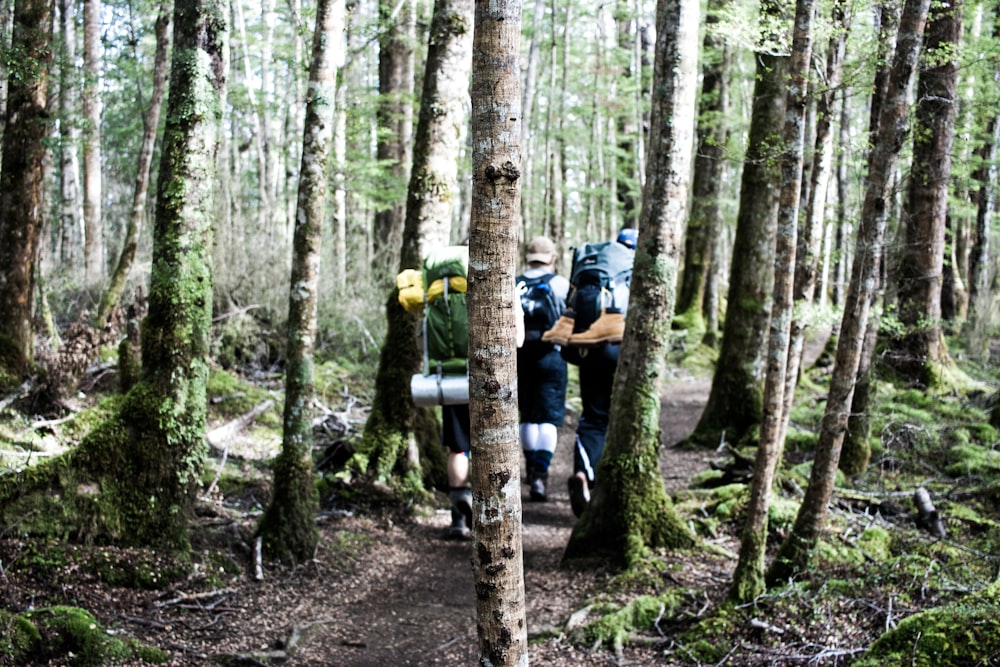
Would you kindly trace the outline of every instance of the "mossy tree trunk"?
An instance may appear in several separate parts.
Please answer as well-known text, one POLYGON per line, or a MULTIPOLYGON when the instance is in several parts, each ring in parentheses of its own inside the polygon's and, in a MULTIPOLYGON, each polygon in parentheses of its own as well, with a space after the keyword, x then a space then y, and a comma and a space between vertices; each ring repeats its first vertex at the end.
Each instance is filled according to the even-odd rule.
POLYGON ((661 439, 659 424, 662 385, 664 377, 684 221, 686 217, 697 78, 698 4, 660 0, 657 4, 654 79, 647 174, 626 327, 612 393, 612 402, 605 450, 601 458, 591 503, 575 526, 563 558, 569 559, 596 556, 627 566, 638 564, 654 548, 679 548, 691 546, 695 540, 675 510, 665 489, 660 465, 661 439))
MULTIPOLYGON (((418 268, 429 249, 449 245, 451 238, 451 223, 459 192, 457 181, 462 129, 467 120, 469 74, 471 67, 473 16, 472 0, 436 0, 431 27, 420 112, 415 136, 399 269, 418 268)), ((377 481, 386 482, 393 473, 412 465, 403 455, 408 451, 419 451, 420 462, 442 461, 438 430, 429 426, 436 420, 431 409, 413 407, 409 386, 411 376, 420 370, 422 355, 417 343, 419 318, 404 311, 392 289, 386 307, 388 327, 376 377, 375 395, 360 446, 364 467, 377 481)), ((437 475, 436 467, 424 466, 429 476, 437 475)))
POLYGON ((376 149, 378 160, 388 165, 384 172, 384 189, 393 196, 385 202, 384 208, 375 212, 373 248, 381 281, 388 285, 398 265, 405 217, 405 193, 412 155, 414 69, 417 13, 414 0, 379 0, 379 18, 381 25, 379 41, 379 97, 377 114, 380 130, 376 149))
POLYGON ((767 586, 780 585, 809 566, 825 521, 827 508, 833 489, 871 305, 870 291, 877 284, 888 213, 891 177, 907 134, 907 119, 909 108, 906 96, 912 74, 916 68, 929 0, 907 0, 901 17, 893 62, 886 86, 868 171, 868 183, 862 208, 852 272, 837 347, 836 360, 809 483, 791 532, 781 546, 766 575, 767 586))
POLYGON ((317 309, 323 224, 327 198, 328 167, 334 124, 337 70, 343 63, 345 0, 318 0, 308 87, 297 207, 295 219, 289 301, 287 360, 282 449, 275 463, 273 495, 258 530, 269 553, 287 562, 298 563, 312 558, 319 539, 315 523, 318 504, 312 455, 313 443, 312 408, 315 392, 313 359, 317 326, 317 309))
POLYGON ((51 62, 51 3, 44 0, 17 0, 14 5, 12 51, 18 55, 8 61, 8 93, 0 173, 0 314, 0 386, 17 384, 33 362, 34 266, 38 253, 42 221, 43 163, 46 149, 43 143, 49 132, 50 119, 47 107, 48 81, 51 62))
POLYGON ((845 475, 854 476, 864 472, 870 463, 871 449, 869 439, 871 432, 870 403, 875 388, 873 371, 874 353, 878 338, 879 325, 878 320, 877 303, 881 290, 875 290, 871 295, 871 312, 860 354, 859 365, 844 442, 838 466, 845 475))
MULTIPOLYGON (((793 311, 799 207, 802 179, 809 68, 812 51, 815 6, 812 0, 797 0, 792 26, 792 47, 788 66, 789 76, 781 160, 781 177, 774 268, 775 272, 761 428, 738 560, 729 594, 735 602, 748 602, 764 591, 764 562, 771 491, 777 468, 781 463, 785 432, 784 413, 787 369, 793 311)), ((783 18, 779 7, 767 2, 762 8, 772 13, 766 19, 780 26, 783 18)))
POLYGON ((472 560, 475 582, 480 666, 511 667, 528 664, 521 524, 520 466, 521 454, 517 393, 517 339, 514 277, 519 258, 521 186, 521 135, 520 54, 521 0, 475 0, 474 11, 471 136, 473 188, 470 243, 468 309, 471 448, 470 480, 473 494, 473 532, 475 541, 472 560))
POLYGON ((148 315, 142 331, 142 380, 130 391, 119 414, 82 443, 79 458, 84 470, 103 475, 101 492, 122 517, 120 538, 126 542, 184 544, 191 506, 205 452, 205 416, 212 305, 211 255, 215 204, 215 174, 227 70, 227 6, 219 0, 177 0, 174 10, 174 50, 158 186, 148 315))
POLYGON ((688 314, 684 322, 697 323, 697 329, 710 318, 705 317, 706 295, 712 263, 719 260, 712 255, 716 245, 716 237, 722 233, 723 216, 721 199, 726 167, 726 146, 728 138, 729 85, 730 47, 719 26, 721 16, 728 6, 729 0, 711 0, 709 4, 703 46, 702 84, 699 99, 696 151, 692 184, 691 211, 685 234, 684 266, 680 278, 676 310, 681 315, 688 314))
POLYGON ((722 435, 730 442, 737 442, 760 422, 772 283, 779 161, 773 147, 780 145, 780 134, 783 122, 787 58, 776 54, 773 49, 763 49, 756 54, 756 78, 746 156, 743 169, 727 304, 721 347, 708 401, 689 443, 696 446, 716 447, 722 435))
POLYGON ((957 103, 958 57, 961 36, 962 0, 946 0, 933 6, 928 24, 924 54, 925 64, 920 73, 916 95, 914 143, 906 210, 905 241, 898 267, 899 319, 906 329, 902 335, 890 339, 886 359, 906 383, 929 388, 940 386, 943 366, 951 364, 942 328, 942 287, 953 137, 957 103))
POLYGON ((188 524, 205 454, 206 393, 212 304, 211 248, 215 190, 215 162, 220 133, 227 66, 227 5, 219 0, 177 0, 174 15, 174 47, 169 98, 159 176, 148 315, 142 331, 142 373, 140 381, 124 397, 117 412, 88 434, 74 453, 30 469, 22 478, 0 488, 3 524, 25 515, 30 519, 19 524, 24 530, 133 544, 186 548, 188 524))

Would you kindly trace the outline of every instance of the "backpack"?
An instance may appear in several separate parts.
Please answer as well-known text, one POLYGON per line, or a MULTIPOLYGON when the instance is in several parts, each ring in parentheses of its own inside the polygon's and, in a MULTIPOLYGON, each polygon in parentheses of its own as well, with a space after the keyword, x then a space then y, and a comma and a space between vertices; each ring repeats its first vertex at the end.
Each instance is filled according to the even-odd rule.
POLYGON ((449 246, 432 250, 424 260, 422 279, 426 289, 426 305, 424 315, 423 331, 425 359, 425 371, 436 372, 440 374, 465 374, 467 370, 468 342, 468 313, 466 295, 467 284, 468 246, 449 246))
POLYGON ((517 277, 517 288, 520 296, 524 320, 525 344, 533 344, 541 341, 542 334, 552 328, 561 315, 565 308, 565 301, 555 294, 549 282, 555 277, 555 273, 548 273, 534 278, 528 278, 523 275, 517 277))
POLYGON ((634 256, 634 252, 615 240, 596 243, 588 243, 574 250, 573 265, 570 279, 573 286, 572 305, 575 312, 574 333, 585 331, 598 319, 605 308, 614 308, 623 314, 627 311, 634 256))
POLYGON ((468 314, 466 297, 468 257, 468 246, 450 246, 431 251, 425 259, 421 272, 410 268, 397 275, 398 300, 407 312, 423 315, 421 333, 423 348, 423 370, 411 377, 411 396, 416 406, 464 404, 469 402, 467 370, 468 342, 468 314))

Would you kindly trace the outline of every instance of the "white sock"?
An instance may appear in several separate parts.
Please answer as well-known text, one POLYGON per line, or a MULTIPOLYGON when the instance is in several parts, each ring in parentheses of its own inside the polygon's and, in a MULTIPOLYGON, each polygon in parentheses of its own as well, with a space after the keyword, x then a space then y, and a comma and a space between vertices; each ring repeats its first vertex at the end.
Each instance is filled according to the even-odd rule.
POLYGON ((523 451, 533 451, 540 448, 538 445, 540 435, 539 424, 527 423, 522 423, 520 426, 520 435, 523 451))
POLYGON ((535 449, 554 453, 556 449, 558 437, 558 428, 553 424, 547 422, 542 424, 537 424, 538 432, 535 449))

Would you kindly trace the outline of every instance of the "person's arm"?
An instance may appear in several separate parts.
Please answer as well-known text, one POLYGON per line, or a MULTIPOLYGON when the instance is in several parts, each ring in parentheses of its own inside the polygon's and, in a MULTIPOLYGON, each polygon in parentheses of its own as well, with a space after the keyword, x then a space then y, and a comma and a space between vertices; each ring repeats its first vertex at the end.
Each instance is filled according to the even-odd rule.
POLYGON ((524 314, 520 297, 515 286, 515 293, 514 298, 515 308, 516 344, 519 349, 522 346, 525 338, 524 314))

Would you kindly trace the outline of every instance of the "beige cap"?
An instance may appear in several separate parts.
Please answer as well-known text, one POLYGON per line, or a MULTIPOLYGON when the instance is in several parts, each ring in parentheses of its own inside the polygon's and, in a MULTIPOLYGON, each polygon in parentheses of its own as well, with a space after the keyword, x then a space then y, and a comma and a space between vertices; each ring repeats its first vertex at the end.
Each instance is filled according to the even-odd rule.
POLYGON ((534 263, 553 264, 556 258, 556 251, 555 244, 547 237, 543 236, 539 236, 530 241, 527 247, 526 260, 529 263, 534 263))

